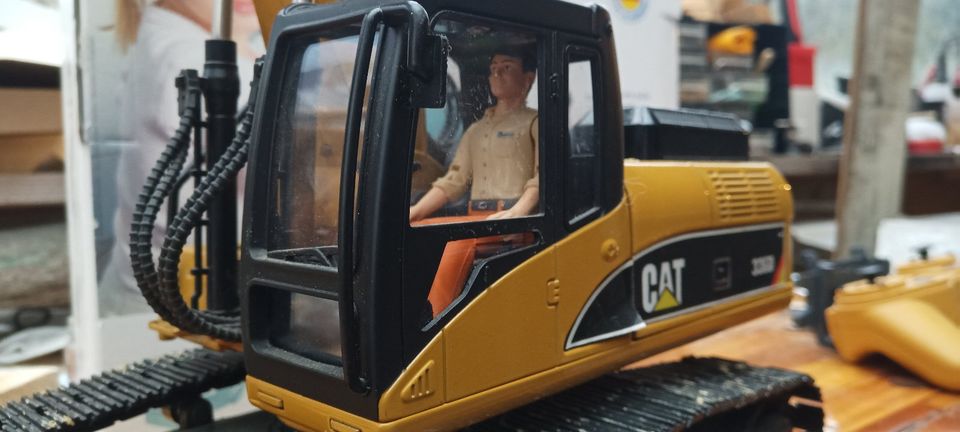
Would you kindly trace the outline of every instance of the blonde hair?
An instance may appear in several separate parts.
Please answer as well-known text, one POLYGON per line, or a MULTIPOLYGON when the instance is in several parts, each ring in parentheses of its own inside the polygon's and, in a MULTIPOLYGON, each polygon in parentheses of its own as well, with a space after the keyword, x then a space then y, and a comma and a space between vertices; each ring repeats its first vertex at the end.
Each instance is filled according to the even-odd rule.
POLYGON ((143 8, 147 2, 144 0, 116 0, 116 37, 122 51, 126 52, 129 47, 136 41, 140 23, 143 8))

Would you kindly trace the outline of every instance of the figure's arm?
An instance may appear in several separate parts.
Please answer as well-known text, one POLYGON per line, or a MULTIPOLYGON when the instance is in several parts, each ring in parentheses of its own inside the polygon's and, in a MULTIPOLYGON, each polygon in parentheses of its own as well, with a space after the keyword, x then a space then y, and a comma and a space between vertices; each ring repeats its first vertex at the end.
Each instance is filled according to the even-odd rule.
POLYGON ((410 207, 410 222, 416 222, 429 216, 449 202, 459 199, 465 192, 472 175, 472 165, 469 147, 469 137, 473 135, 471 126, 461 139, 460 145, 447 173, 433 182, 432 187, 417 203, 410 207))
POLYGON ((443 190, 437 187, 432 187, 417 203, 410 208, 410 222, 415 222, 423 219, 443 207, 449 200, 449 198, 443 190))

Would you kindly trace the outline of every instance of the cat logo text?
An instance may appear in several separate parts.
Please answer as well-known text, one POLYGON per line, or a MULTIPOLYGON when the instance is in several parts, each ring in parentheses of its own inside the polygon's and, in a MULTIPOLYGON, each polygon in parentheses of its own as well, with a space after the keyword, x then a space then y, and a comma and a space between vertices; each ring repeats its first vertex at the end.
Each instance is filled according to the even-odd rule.
POLYGON ((658 263, 648 263, 643 266, 641 273, 641 287, 642 308, 647 313, 664 310, 680 306, 683 302, 683 270, 685 266, 685 259, 678 258, 670 261, 665 261, 658 263))

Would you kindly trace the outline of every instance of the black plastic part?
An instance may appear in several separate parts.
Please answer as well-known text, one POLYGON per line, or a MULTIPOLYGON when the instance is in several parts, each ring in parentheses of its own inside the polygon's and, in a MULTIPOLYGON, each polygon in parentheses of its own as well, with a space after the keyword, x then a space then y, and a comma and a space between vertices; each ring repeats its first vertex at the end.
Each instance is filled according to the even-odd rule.
POLYGON ((636 291, 632 280, 633 274, 632 267, 613 277, 598 289, 598 295, 593 300, 585 311, 571 339, 571 344, 578 344, 587 339, 600 337, 605 334, 632 327, 643 322, 637 308, 636 291))
POLYGON ((723 160, 744 161, 749 160, 748 132, 741 126, 740 121, 735 115, 716 112, 696 110, 673 110, 649 108, 636 108, 641 110, 639 123, 625 125, 625 153, 626 157, 644 160, 723 160))
MULTIPOLYGON (((193 115, 191 119, 193 126, 193 163, 181 172, 170 192, 167 202, 167 226, 171 224, 176 216, 179 209, 180 195, 181 190, 188 180, 194 179, 193 187, 198 187, 205 172, 203 168, 203 143, 201 115, 200 111, 202 94, 200 80, 196 70, 189 69, 181 72, 176 81, 178 89, 178 106, 181 117, 187 112, 193 115), (196 109, 185 111, 186 107, 193 107, 196 109)), ((204 265, 204 255, 202 226, 198 226, 194 231, 194 266, 191 272, 194 277, 194 291, 191 297, 191 307, 195 309, 199 308, 199 299, 202 295, 203 283, 208 273, 208 269, 204 265)))
MULTIPOLYGON (((202 82, 206 112, 207 143, 206 166, 213 166, 222 156, 233 139, 235 134, 237 105, 240 89, 239 77, 236 62, 236 45, 233 41, 213 39, 205 42, 206 56, 202 82)), ((209 271, 208 280, 207 307, 213 310, 230 310, 239 306, 237 290, 237 220, 236 181, 231 179, 220 193, 214 199, 207 211, 206 250, 209 271)))
POLYGON ((67 387, 37 394, 0 406, 0 431, 92 431, 105 428, 118 421, 125 420, 156 407, 171 406, 175 418, 182 427, 196 426, 209 423, 213 419, 210 404, 198 396, 209 389, 226 387, 242 381, 245 375, 242 354, 233 352, 218 353, 201 348, 153 360, 145 360, 74 383, 67 387))
POLYGON ((851 251, 850 257, 842 260, 835 260, 817 259, 816 255, 808 251, 801 252, 801 258, 808 270, 800 273, 800 277, 796 285, 807 289, 806 308, 799 311, 793 311, 792 318, 798 326, 810 328, 815 333, 820 344, 824 346, 833 347, 832 340, 827 330, 825 319, 825 310, 833 304, 835 292, 847 283, 865 279, 871 280, 889 273, 891 264, 886 260, 868 257, 862 249, 856 248, 851 251))
POLYGON ((207 425, 213 422, 213 408, 209 401, 208 401, 197 395, 176 401, 170 405, 170 411, 174 421, 178 424, 180 428, 190 428, 207 425))
MULTIPOLYGON (((220 310, 197 311, 184 303, 179 284, 179 268, 183 247, 188 237, 202 222, 202 216, 216 196, 232 181, 246 160, 248 149, 248 141, 252 119, 252 111, 246 110, 234 137, 222 156, 213 164, 169 225, 161 250, 158 274, 148 278, 138 276, 138 282, 149 301, 153 296, 158 305, 151 304, 168 322, 186 331, 232 341, 239 341, 241 337, 240 317, 236 309, 226 311, 220 310)), ((135 219, 134 226, 146 232, 132 238, 143 252, 131 253, 131 262, 143 261, 147 268, 152 268, 150 236, 152 221, 139 221, 135 219)), ((255 63, 253 87, 248 102, 248 106, 256 106, 258 84, 262 62, 255 63)), ((151 176, 143 194, 162 195, 159 186, 155 192, 149 192, 154 181, 151 176)), ((155 170, 171 170, 161 158, 155 170)), ((185 153, 182 147, 177 160, 181 164, 185 153)), ((135 263, 134 267, 136 276, 138 267, 135 263)), ((174 143, 183 143, 178 139, 174 143)), ((160 185, 168 184, 160 181, 160 185)))
POLYGON ((425 72, 423 76, 418 76, 411 80, 411 106, 426 108, 443 108, 447 98, 446 94, 447 80, 447 60, 449 45, 446 37, 442 35, 431 35, 426 38, 424 43, 426 52, 423 60, 431 62, 424 66, 425 72))
POLYGON ((153 235, 154 227, 161 205, 175 194, 175 185, 186 156, 191 131, 199 126, 200 98, 200 90, 196 72, 191 70, 182 70, 176 81, 178 91, 179 125, 148 176, 139 196, 132 216, 130 238, 130 257, 133 274, 144 297, 153 310, 165 319, 172 319, 172 313, 161 302, 159 291, 160 282, 158 272, 153 260, 153 235))
POLYGON ((342 353, 344 373, 351 389, 362 394, 370 389, 362 371, 358 333, 358 312, 354 304, 355 242, 355 196, 356 176, 360 131, 367 79, 377 28, 383 18, 383 9, 374 9, 367 14, 363 21, 359 36, 346 121, 340 179, 339 228, 338 239, 340 247, 340 259, 337 267, 341 284, 339 308, 342 353))
POLYGON ((688 358, 681 361, 610 374, 465 429, 464 432, 523 431, 680 431, 770 431, 771 422, 756 422, 741 415, 747 413, 774 413, 795 430, 820 431, 824 426, 820 392, 810 376, 781 369, 752 367, 744 363, 715 358, 688 358))

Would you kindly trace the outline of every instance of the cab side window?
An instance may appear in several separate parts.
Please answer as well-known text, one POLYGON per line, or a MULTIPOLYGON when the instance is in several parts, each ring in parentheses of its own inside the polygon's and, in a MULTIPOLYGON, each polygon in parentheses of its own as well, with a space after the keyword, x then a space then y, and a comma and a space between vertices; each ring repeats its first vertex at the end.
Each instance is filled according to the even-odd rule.
POLYGON ((601 120, 593 116, 599 107, 600 86, 598 70, 599 64, 599 55, 594 51, 578 47, 570 47, 566 56, 567 98, 565 144, 564 216, 568 226, 575 227, 580 225, 600 214, 600 172, 599 167, 601 147, 599 141, 601 120))
POLYGON ((536 89, 538 78, 538 35, 525 30, 464 16, 439 18, 434 25, 434 31, 447 37, 449 43, 447 73, 447 101, 443 108, 421 110, 417 132, 411 193, 410 223, 414 225, 426 225, 469 222, 537 215, 541 213, 539 174, 540 118, 536 89))
MULTIPOLYGON (((540 175, 540 111, 537 91, 541 34, 503 22, 485 20, 465 15, 450 14, 438 18, 433 25, 434 32, 446 36, 448 43, 446 105, 442 108, 420 110, 417 128, 411 183, 409 223, 426 236, 441 229, 455 230, 467 223, 493 224, 498 220, 523 218, 542 215, 540 175)), ((521 261, 520 256, 540 241, 536 232, 501 232, 502 228, 475 229, 446 241, 427 295, 425 309, 421 315, 427 321, 438 319, 447 310, 469 294, 471 289, 496 280, 521 261)))

